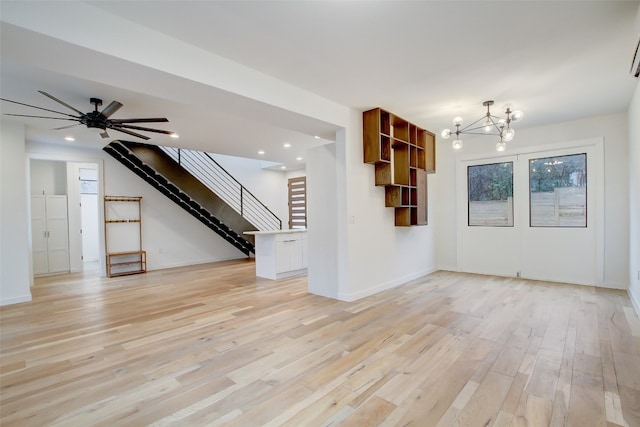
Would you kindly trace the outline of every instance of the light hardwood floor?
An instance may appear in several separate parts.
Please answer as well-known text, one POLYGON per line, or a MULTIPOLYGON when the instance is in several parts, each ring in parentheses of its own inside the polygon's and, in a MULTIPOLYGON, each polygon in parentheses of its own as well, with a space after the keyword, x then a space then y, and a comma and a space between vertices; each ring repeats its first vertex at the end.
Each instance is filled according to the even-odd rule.
POLYGON ((576 286, 446 272, 440 272, 350 304, 307 294, 305 277, 274 281, 254 278, 254 263, 243 260, 150 272, 144 275, 107 279, 71 275, 37 280, 32 302, 0 308, 0 406, 2 426, 201 426, 475 426, 640 426, 640 323, 625 292, 576 286))

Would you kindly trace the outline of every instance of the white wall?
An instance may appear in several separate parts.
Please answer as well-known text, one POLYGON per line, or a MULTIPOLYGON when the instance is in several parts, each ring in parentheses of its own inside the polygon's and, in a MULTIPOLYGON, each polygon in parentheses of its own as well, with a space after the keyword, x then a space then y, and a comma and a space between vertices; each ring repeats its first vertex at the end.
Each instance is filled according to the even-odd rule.
POLYGON ((30 191, 32 195, 67 195, 67 181, 66 166, 65 162, 33 159, 30 164, 30 191))
POLYGON ((27 159, 25 154, 24 135, 24 125, 12 121, 2 120, 0 128, 0 305, 12 304, 31 300, 30 285, 32 281, 30 271, 31 245, 30 227, 28 221, 27 159))
POLYGON ((433 191, 437 175, 429 175, 429 226, 395 227, 394 222, 394 209, 385 207, 384 187, 375 187, 373 166, 363 163, 362 125, 362 112, 352 110, 350 116, 350 126, 337 133, 335 145, 317 148, 307 156, 309 267, 309 292, 349 301, 355 300, 398 285, 431 272, 435 270, 434 203, 433 191))
MULTIPOLYGON (((102 150, 82 148, 77 144, 67 146, 46 144, 28 143, 28 155, 37 158, 50 158, 80 162, 103 163, 101 172, 104 182, 104 195, 115 195, 142 196, 142 213, 143 247, 147 252, 148 269, 152 270, 245 257, 244 255, 201 223, 102 150)), ((100 250, 104 251, 103 239, 100 250)), ((101 253, 101 260, 105 255, 101 253)))
POLYGON ((341 219, 338 209, 338 194, 341 190, 337 178, 338 159, 336 153, 336 148, 344 142, 339 141, 334 144, 321 146, 309 150, 307 165, 307 208, 308 278, 308 288, 309 292, 331 298, 338 298, 340 286, 339 263, 347 261, 339 255, 340 248, 338 230, 338 225, 341 219))
POLYGON ((142 196, 142 221, 143 249, 147 251, 148 270, 153 270, 172 267, 241 258, 246 257, 222 238, 166 197, 113 158, 107 157, 105 161, 105 195, 142 196))
POLYGON ((375 186, 374 166, 363 163, 362 113, 352 110, 351 124, 347 130, 346 159, 346 222, 348 253, 348 282, 340 289, 341 299, 348 300, 358 299, 401 284, 436 270, 435 243, 434 231, 438 224, 434 216, 434 206, 436 202, 433 193, 434 185, 439 177, 439 172, 428 175, 428 226, 395 227, 394 209, 385 207, 384 188, 375 186))
POLYGON ((629 253, 629 293, 637 313, 640 317, 640 84, 638 84, 628 112, 629 124, 629 169, 630 173, 629 186, 629 215, 630 221, 629 234, 630 238, 629 253))
MULTIPOLYGON (((628 285, 629 258, 628 254, 629 240, 629 172, 627 132, 628 124, 627 113, 620 113, 583 119, 576 121, 526 129, 518 129, 516 136, 506 150, 515 150, 533 146, 540 146, 604 136, 605 161, 604 166, 605 179, 604 196, 604 281, 603 286, 626 289, 628 285)), ((495 153, 494 149, 495 141, 489 137, 467 138, 463 150, 455 154, 450 147, 450 141, 442 140, 438 137, 438 150, 437 163, 438 167, 437 210, 438 225, 437 240, 439 269, 458 271, 457 258, 457 229, 455 212, 466 207, 457 206, 455 193, 456 183, 455 166, 458 158, 495 153)))
POLYGON ((286 172, 262 169, 262 160, 242 158, 211 153, 212 157, 226 170, 263 203, 282 221, 282 225, 284 229, 288 228, 287 183, 286 172))

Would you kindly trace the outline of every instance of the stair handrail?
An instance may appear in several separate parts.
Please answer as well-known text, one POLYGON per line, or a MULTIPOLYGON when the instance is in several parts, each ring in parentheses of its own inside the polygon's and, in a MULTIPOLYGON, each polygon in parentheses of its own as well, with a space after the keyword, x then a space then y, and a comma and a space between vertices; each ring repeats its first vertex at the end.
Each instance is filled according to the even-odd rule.
POLYGON ((161 146, 162 150, 223 200, 253 225, 261 231, 282 230, 282 221, 262 202, 221 165, 206 152, 161 146))

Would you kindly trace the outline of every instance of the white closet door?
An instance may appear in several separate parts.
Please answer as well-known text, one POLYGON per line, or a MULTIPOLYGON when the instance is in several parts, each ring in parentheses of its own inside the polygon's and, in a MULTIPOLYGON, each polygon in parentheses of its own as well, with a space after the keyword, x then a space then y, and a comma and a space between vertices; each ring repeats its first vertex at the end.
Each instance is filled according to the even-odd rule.
POLYGON ((67 196, 32 196, 31 201, 32 237, 33 269, 35 275, 52 273, 69 272, 69 242, 68 233, 67 196))
POLYGON ((46 196, 46 209, 47 221, 48 241, 49 273, 65 272, 69 272, 69 247, 68 230, 67 207, 67 196, 46 196))
POLYGON ((32 196, 31 201, 31 218, 32 240, 33 266, 34 274, 45 274, 49 272, 46 231, 46 221, 45 200, 45 196, 32 196))

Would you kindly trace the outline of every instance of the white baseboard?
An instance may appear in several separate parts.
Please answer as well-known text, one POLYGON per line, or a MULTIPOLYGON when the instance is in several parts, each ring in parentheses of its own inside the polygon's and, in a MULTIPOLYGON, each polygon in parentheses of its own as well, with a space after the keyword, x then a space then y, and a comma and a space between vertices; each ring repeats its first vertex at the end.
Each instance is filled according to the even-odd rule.
POLYGON ((152 266, 147 265, 147 271, 151 271, 168 269, 173 268, 184 267, 193 265, 197 265, 210 263, 227 261, 239 259, 246 259, 246 256, 241 256, 237 257, 220 258, 212 259, 204 259, 190 260, 182 262, 172 263, 157 264, 152 266))
POLYGON ((32 296, 30 294, 17 297, 13 297, 4 299, 0 299, 0 306, 15 304, 19 303, 28 302, 32 300, 32 296))
POLYGON ((401 285, 411 281, 420 277, 422 277, 437 271, 437 268, 433 267, 428 269, 387 282, 377 285, 377 286, 353 293, 339 293, 337 299, 343 301, 352 302, 357 300, 401 285))
POLYGON ((623 290, 627 290, 627 288, 626 284, 622 283, 609 282, 607 283, 602 282, 595 285, 597 287, 610 289, 623 290))

